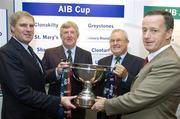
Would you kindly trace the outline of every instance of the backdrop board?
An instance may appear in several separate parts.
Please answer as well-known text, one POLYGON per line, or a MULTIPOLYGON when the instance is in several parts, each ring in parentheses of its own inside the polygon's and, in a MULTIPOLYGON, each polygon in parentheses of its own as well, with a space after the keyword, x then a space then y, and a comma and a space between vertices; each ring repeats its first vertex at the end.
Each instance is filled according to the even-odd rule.
POLYGON ((5 9, 0 9, 0 47, 7 43, 8 37, 7 38, 8 34, 8 30, 7 21, 8 23, 7 16, 7 10, 5 9))
POLYGON ((20 10, 25 10, 29 12, 34 16, 36 21, 35 30, 36 30, 34 40, 30 43, 40 58, 42 58, 45 49, 56 46, 62 44, 59 35, 59 28, 64 21, 71 20, 77 23, 79 27, 80 31, 80 36, 77 45, 87 50, 91 51, 93 56, 93 60, 94 64, 97 63, 98 59, 110 54, 109 45, 108 39, 112 30, 118 28, 123 29, 127 31, 130 43, 129 44, 128 51, 133 54, 144 57, 147 53, 143 46, 142 41, 141 24, 144 13, 148 10, 155 9, 161 9, 166 10, 172 13, 175 18, 175 27, 174 31, 172 44, 175 44, 177 48, 180 46, 179 37, 179 12, 179 8, 180 0, 173 0, 170 2, 167 0, 121 0, 117 2, 117 0, 110 0, 112 1, 102 0, 93 1, 85 0, 52 0, 38 0, 38 2, 35 0, 14 0, 15 11, 20 10))
MULTIPOLYGON (((109 43, 109 39, 110 34, 113 29, 120 28, 128 31, 130 25, 128 23, 127 19, 130 14, 131 10, 129 8, 129 14, 126 10, 128 4, 130 4, 129 2, 122 0, 118 2, 115 0, 108 1, 106 0, 91 1, 87 0, 60 0, 62 1, 56 0, 39 0, 37 3, 36 0, 15 0, 15 11, 24 10, 30 12, 35 18, 36 23, 35 26, 35 34, 34 39, 31 43, 32 46, 38 54, 41 59, 45 49, 56 46, 62 44, 59 35, 59 28, 63 22, 68 21, 66 20, 71 20, 77 23, 79 27, 80 31, 80 36, 77 45, 91 52, 93 57, 94 64, 96 64, 98 59, 110 54, 109 43)), ((129 51, 131 51, 135 54, 139 55, 139 40, 134 39, 130 39, 129 51), (131 46, 133 46, 133 50, 131 50, 131 46)))

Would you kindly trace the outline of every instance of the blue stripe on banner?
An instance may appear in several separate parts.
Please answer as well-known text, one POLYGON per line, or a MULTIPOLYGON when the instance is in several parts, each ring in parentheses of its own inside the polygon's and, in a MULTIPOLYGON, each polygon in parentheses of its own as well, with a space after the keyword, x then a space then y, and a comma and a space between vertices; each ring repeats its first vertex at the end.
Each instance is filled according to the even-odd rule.
POLYGON ((48 16, 74 16, 91 17, 118 17, 123 18, 124 16, 124 5, 106 5, 88 4, 77 4, 59 3, 43 3, 27 2, 23 2, 22 5, 23 10, 26 11, 27 11, 33 15, 48 16))

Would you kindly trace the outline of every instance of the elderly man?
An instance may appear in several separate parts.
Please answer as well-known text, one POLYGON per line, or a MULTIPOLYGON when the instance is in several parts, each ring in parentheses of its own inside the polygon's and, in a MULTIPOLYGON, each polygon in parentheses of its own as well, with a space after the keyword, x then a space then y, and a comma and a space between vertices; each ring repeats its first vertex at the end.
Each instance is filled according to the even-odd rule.
MULTIPOLYGON (((71 77, 63 74, 64 69, 69 67, 69 63, 79 63, 92 64, 92 57, 90 52, 83 49, 77 46, 76 45, 79 35, 79 30, 77 24, 71 21, 66 21, 68 22, 63 23, 60 28, 60 36, 62 41, 62 45, 52 48, 45 50, 45 52, 44 56, 42 60, 44 66, 47 71, 48 76, 51 80, 52 76, 54 80, 55 81, 50 83, 48 94, 54 95, 56 96, 73 95, 77 95, 82 89, 82 84, 71 77), (64 60, 66 61, 68 62, 64 62, 64 60)), ((62 110, 63 112, 63 118, 80 119, 78 118, 84 119, 85 117, 85 110, 83 109, 69 110, 64 110, 62 106, 61 112, 58 113, 62 113, 62 110)), ((51 115, 50 118, 56 118, 61 119, 62 117, 62 116, 58 117, 54 117, 54 115, 51 115)))
MULTIPOLYGON (((109 73, 105 75, 104 80, 103 80, 95 87, 93 88, 97 91, 94 92, 98 93, 95 95, 99 95, 108 98, 108 99, 122 95, 130 91, 130 88, 133 81, 134 83, 134 78, 139 72, 142 67, 143 67, 144 61, 142 58, 136 56, 129 53, 128 52, 128 46, 129 42, 127 33, 124 30, 120 29, 114 29, 111 34, 109 42, 112 55, 105 57, 99 60, 98 63, 100 65, 107 65, 113 67, 115 67, 114 68, 113 72, 107 72, 109 73)), ((121 115, 117 115, 109 116, 105 115, 105 113, 98 113, 97 116, 98 119, 115 119, 120 118, 121 115)))

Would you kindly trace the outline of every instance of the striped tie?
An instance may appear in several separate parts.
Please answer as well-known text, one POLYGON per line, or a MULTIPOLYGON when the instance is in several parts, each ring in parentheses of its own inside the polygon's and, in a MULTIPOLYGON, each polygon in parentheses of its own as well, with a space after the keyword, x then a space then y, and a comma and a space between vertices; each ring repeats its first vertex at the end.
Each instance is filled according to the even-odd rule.
POLYGON ((67 60, 70 62, 72 62, 72 55, 71 57, 72 53, 70 49, 68 49, 67 54, 68 52, 68 56, 67 60))
POLYGON ((119 64, 121 59, 121 57, 120 56, 116 56, 115 59, 116 60, 115 64, 119 64))

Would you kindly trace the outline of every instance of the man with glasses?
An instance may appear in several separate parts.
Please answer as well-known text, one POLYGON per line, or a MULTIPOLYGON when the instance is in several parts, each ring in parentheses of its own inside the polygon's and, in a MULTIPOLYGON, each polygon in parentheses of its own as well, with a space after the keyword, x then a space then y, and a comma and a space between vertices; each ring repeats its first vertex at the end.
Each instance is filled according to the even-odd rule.
MULTIPOLYGON (((96 93, 96 95, 102 96, 108 98, 108 99, 122 95, 128 92, 129 92, 130 88, 134 78, 138 73, 143 66, 144 60, 141 58, 136 56, 129 53, 128 52, 128 44, 129 42, 127 34, 124 30, 120 29, 114 29, 111 34, 109 42, 112 55, 105 57, 99 60, 98 64, 101 65, 107 65, 113 67, 112 72, 108 72, 102 81, 94 87, 94 89, 96 93)), ((120 117, 120 115, 107 116, 105 113, 98 113, 97 116, 98 119, 119 119, 120 117)))

